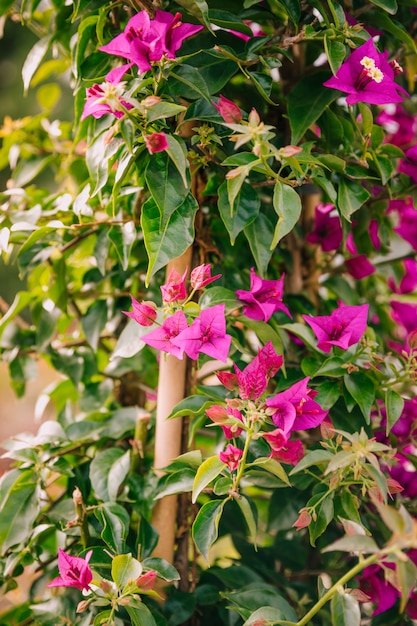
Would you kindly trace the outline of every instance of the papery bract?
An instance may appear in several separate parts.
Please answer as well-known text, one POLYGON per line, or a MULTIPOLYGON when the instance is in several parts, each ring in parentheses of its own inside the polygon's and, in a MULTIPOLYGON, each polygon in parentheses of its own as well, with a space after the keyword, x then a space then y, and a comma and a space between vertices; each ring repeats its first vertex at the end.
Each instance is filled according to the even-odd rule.
POLYGON ((236 423, 227 423, 231 417, 243 423, 243 418, 241 412, 237 409, 227 406, 226 408, 219 405, 214 405, 205 411, 208 417, 222 428, 224 434, 227 439, 231 439, 239 436, 243 429, 236 423))
POLYGON ((280 462, 295 465, 304 457, 304 448, 300 440, 291 441, 280 427, 274 430, 263 434, 263 438, 268 442, 271 448, 271 452, 270 457, 280 462))
POLYGON ((185 283, 188 270, 187 268, 182 276, 174 269, 171 269, 166 283, 161 286, 162 297, 164 302, 169 303, 179 300, 185 300, 187 295, 185 283))
POLYGON ((139 303, 132 295, 131 297, 133 312, 122 311, 122 313, 135 320, 139 325, 144 326, 152 326, 157 316, 157 312, 152 302, 149 304, 145 302, 139 303))
POLYGON ((208 264, 203 264, 193 269, 190 275, 190 282, 191 288, 197 290, 201 289, 207 285, 221 277, 221 273, 211 277, 211 266, 208 264))
POLYGON ((135 64, 141 73, 151 69, 151 63, 160 61, 164 57, 175 60, 175 53, 181 46, 184 40, 200 31, 204 27, 180 22, 182 14, 178 13, 174 15, 168 12, 157 10, 154 19, 150 17, 145 9, 132 17, 128 22, 123 32, 108 43, 98 49, 109 54, 127 59, 129 63, 124 67, 128 68, 135 64))
POLYGON ((372 39, 369 40, 353 51, 345 62, 341 66, 333 77, 325 82, 324 86, 348 93, 346 100, 347 104, 354 104, 358 102, 363 102, 381 105, 391 103, 401 102, 404 98, 398 92, 408 95, 405 90, 394 82, 394 72, 387 58, 388 52, 379 53, 372 39))
POLYGON ((60 575, 51 581, 47 586, 50 587, 57 587, 61 586, 66 587, 73 587, 82 590, 88 590, 93 577, 92 572, 88 564, 93 552, 91 549, 84 558, 71 556, 61 549, 59 547, 58 552, 58 567, 60 575))
POLYGON ((310 326, 318 339, 318 348, 326 352, 330 352, 331 348, 335 346, 345 349, 359 342, 367 327, 367 320, 369 304, 354 306, 342 306, 335 310, 328 316, 314 316, 303 315, 303 317, 310 326))
POLYGON ((405 155, 406 159, 401 159, 398 168, 398 172, 403 173, 409 176, 413 182, 413 183, 417 184, 417 144, 405 150, 405 155))
POLYGON ((386 105, 376 118, 376 122, 384 127, 386 133, 385 142, 395 145, 401 148, 408 148, 417 135, 417 115, 408 113, 404 108, 402 104, 386 105))
POLYGON ((149 135, 144 135, 145 144, 149 153, 152 154, 164 151, 169 147, 169 145, 166 134, 163 132, 156 132, 149 135))
MULTIPOLYGON (((377 615, 386 611, 394 605, 396 601, 400 596, 400 592, 385 579, 384 571, 381 566, 375 564, 369 566, 364 569, 361 575, 358 579, 360 589, 367 594, 371 602, 376 605, 373 615, 377 615)), ((393 564, 388 564, 389 567, 393 567, 393 564)))
POLYGON ((242 371, 234 364, 239 390, 239 394, 242 399, 256 399, 260 397, 265 390, 269 381, 276 373, 282 365, 283 361, 283 357, 277 354, 270 340, 263 348, 259 350, 257 355, 242 371))
POLYGON ((274 410, 271 417, 275 425, 284 432, 285 436, 289 436, 289 433, 296 430, 304 430, 316 427, 326 418, 328 411, 324 410, 313 398, 317 395, 317 392, 307 387, 309 381, 309 377, 307 377, 294 384, 288 389, 275 395, 271 398, 266 398, 266 406, 274 410))
POLYGON ((109 113, 119 119, 124 116, 126 110, 131 110, 134 106, 123 99, 124 88, 122 84, 115 81, 108 80, 101 84, 96 84, 86 89, 86 100, 81 117, 82 120, 91 115, 95 118, 100 118, 109 113))
POLYGON ((183 312, 184 311, 178 310, 173 315, 166 318, 161 326, 141 337, 142 341, 146 344, 157 349, 175 356, 179 359, 183 358, 184 350, 182 346, 174 343, 174 339, 185 329, 188 328, 187 318, 183 312))
POLYGON ((172 342, 179 347, 192 359, 197 359, 200 352, 219 360, 225 362, 227 359, 231 341, 231 336, 226 334, 225 305, 219 304, 207 309, 202 310, 199 317, 194 320, 191 326, 182 331, 172 342))
POLYGON ((310 243, 319 244, 324 252, 327 252, 338 249, 342 241, 343 236, 341 222, 334 205, 319 203, 315 210, 315 215, 314 230, 307 235, 306 240, 310 243), (335 211, 334 215, 330 214, 335 211))
POLYGON ((277 280, 265 280, 256 274, 252 266, 250 276, 250 290, 237 290, 236 293, 238 299, 245 303, 243 308, 243 312, 248 318, 267 322, 274 313, 278 311, 282 311, 291 318, 291 315, 287 308, 282 301, 284 280, 284 276, 277 280))
MULTIPOLYGON (((403 239, 409 243, 413 250, 417 251, 417 209, 412 205, 405 203, 399 213, 399 225, 393 229, 403 239)), ((416 178, 417 183, 417 161, 415 166, 416 178)))
POLYGON ((369 260, 365 254, 361 254, 347 259, 345 259, 345 266, 347 271, 351 276, 357 280, 360 280, 374 273, 376 270, 373 264, 369 260))
POLYGON ((231 444, 228 444, 225 450, 219 453, 219 457, 221 461, 227 465, 231 471, 236 470, 239 465, 239 462, 243 454, 242 450, 231 444))
POLYGON ((138 588, 143 591, 148 591, 153 589, 157 576, 157 571, 151 570, 144 573, 137 578, 135 582, 138 588))

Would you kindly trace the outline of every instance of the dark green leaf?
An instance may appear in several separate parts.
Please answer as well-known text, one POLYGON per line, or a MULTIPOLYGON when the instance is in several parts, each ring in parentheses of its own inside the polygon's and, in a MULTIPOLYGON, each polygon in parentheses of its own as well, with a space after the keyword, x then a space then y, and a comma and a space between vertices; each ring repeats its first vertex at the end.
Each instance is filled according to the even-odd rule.
POLYGON ((265 275, 273 253, 272 245, 274 229, 273 224, 265 214, 259 213, 255 220, 245 227, 243 231, 245 236, 247 239, 253 256, 255 260, 257 270, 260 275, 265 275))
POLYGON ((362 373, 357 372, 353 372, 350 374, 345 374, 344 379, 344 383, 349 393, 358 405, 368 424, 370 423, 370 417, 371 411, 375 398, 375 388, 373 382, 362 373))
POLYGON ((126 610, 129 615, 131 622, 130 622, 132 626, 158 626, 149 608, 143 603, 138 600, 133 600, 131 599, 129 603, 126 607, 126 610))
POLYGON ((249 183, 243 183, 232 208, 229 201, 228 181, 226 181, 219 188, 218 208, 222 219, 229 233, 232 245, 234 245, 237 235, 256 218, 259 212, 260 204, 260 199, 256 190, 249 183))
POLYGON ((90 477, 91 483, 96 495, 97 499, 106 502, 113 501, 116 499, 119 490, 126 477, 129 470, 130 458, 130 451, 125 451, 120 448, 109 448, 101 451, 95 456, 90 465, 90 477))
POLYGON ((143 230, 145 245, 149 258, 149 262, 146 280, 147 285, 156 272, 163 267, 171 260, 181 255, 194 242, 194 219, 198 206, 197 201, 190 193, 181 206, 174 212, 162 231, 160 229, 160 217, 159 210, 153 198, 148 199, 142 207, 141 224, 143 230))
POLYGON ((386 420, 386 435, 388 436, 392 428, 401 416, 404 406, 404 399, 395 391, 391 389, 387 389, 385 396, 386 420))
POLYGON ((171 72, 169 84, 170 93, 182 96, 187 99, 194 100, 201 97, 210 102, 210 92, 206 83, 197 69, 189 65, 183 64, 171 72))
POLYGON ((338 188, 337 201, 337 205, 343 217, 349 222, 351 221, 351 215, 356 211, 367 201, 371 194, 361 184, 346 178, 341 178, 338 188))
POLYGON ((88 342, 94 350, 96 350, 99 342, 101 332, 106 324, 107 318, 107 303, 103 300, 96 300, 89 308, 84 316, 82 317, 81 322, 86 338, 88 342))
POLYGON ((324 40, 324 44, 325 52, 327 56, 329 64, 333 74, 337 72, 344 60, 346 56, 346 48, 344 44, 339 41, 335 39, 331 39, 325 34, 324 40))
POLYGON ((332 626, 360 626, 361 620, 361 613, 358 601, 349 593, 345 593, 343 589, 339 589, 333 596, 331 600, 331 606, 332 626))
POLYGON ((300 216, 302 206, 299 194, 290 186, 277 181, 274 188, 273 201, 273 205, 278 217, 278 221, 276 225, 273 240, 271 244, 271 250, 275 248, 284 236, 288 234, 295 226, 300 216))
POLYGON ((396 0, 370 0, 374 5, 379 7, 391 14, 395 14, 397 12, 398 8, 396 0))
POLYGON ((178 4, 185 9, 192 15, 198 19, 207 27, 210 32, 213 32, 211 26, 209 18, 209 9, 206 0, 177 0, 177 4, 178 4))
POLYGON ((125 541, 128 532, 130 520, 129 515, 125 508, 117 504, 113 503, 111 504, 104 504, 95 510, 95 515, 101 523, 103 527, 101 534, 102 539, 114 553, 119 554, 125 552, 125 541))
POLYGON ((175 581, 180 579, 179 573, 174 566, 164 559, 156 557, 150 557, 143 560, 142 563, 143 567, 149 570, 154 570, 158 572, 159 577, 169 582, 175 581))
POLYGON ((184 168, 181 174, 176 166, 170 157, 176 155, 179 167, 185 166, 180 160, 179 151, 173 142, 170 156, 166 151, 154 154, 150 160, 145 175, 149 190, 159 210, 161 218, 160 229, 162 232, 174 211, 180 207, 189 193, 188 186, 184 186, 183 176, 187 176, 184 168))
POLYGON ((214 543, 218 535, 218 527, 225 501, 223 500, 213 500, 204 504, 197 515, 192 528, 192 533, 193 539, 198 549, 208 562, 209 547, 214 543))
POLYGON ((323 82, 329 78, 328 72, 319 71, 302 77, 288 96, 288 112, 292 134, 291 139, 291 144, 297 144, 311 125, 320 117, 328 105, 336 99, 339 95, 337 91, 329 88, 323 87, 323 82))

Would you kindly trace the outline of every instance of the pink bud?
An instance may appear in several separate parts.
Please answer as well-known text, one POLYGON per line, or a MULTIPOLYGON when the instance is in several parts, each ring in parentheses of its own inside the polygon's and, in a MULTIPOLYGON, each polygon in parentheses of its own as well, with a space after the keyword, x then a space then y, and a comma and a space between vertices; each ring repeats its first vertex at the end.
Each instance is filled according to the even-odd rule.
POLYGON ((216 108, 226 123, 240 123, 242 119, 242 113, 239 107, 234 103, 221 95, 217 104, 213 102, 214 107, 216 108))
POLYGON ((169 146, 167 138, 164 132, 159 133, 153 133, 149 135, 144 135, 144 140, 147 148, 150 154, 153 154, 159 152, 165 151, 169 146))
POLYGON ((304 508, 300 510, 298 519, 296 521, 293 525, 297 530, 300 530, 306 527, 311 523, 312 519, 311 515, 310 514, 307 509, 304 508))
POLYGON ((288 145, 280 149, 280 154, 285 158, 289 158, 294 156, 302 152, 302 148, 298 146, 292 145, 288 145))
POLYGON ((141 101, 141 105, 146 108, 150 108, 156 104, 158 104, 162 99, 158 96, 154 95, 150 95, 141 101))
POLYGON ((221 277, 221 273, 213 277, 211 275, 211 268, 209 264, 202 264, 192 270, 190 277, 190 282, 192 289, 196 290, 201 289, 208 284, 216 280, 221 277))
POLYGON ((249 124, 251 127, 255 127, 259 125, 260 123, 260 118, 258 112, 255 110, 257 109, 252 108, 248 118, 249 124))
POLYGON ((122 311, 124 314, 133 319, 141 326, 152 326, 157 316, 156 308, 154 303, 149 301, 140 303, 132 296, 131 296, 133 312, 122 311))
POLYGON ((223 424, 229 418, 229 414, 227 412, 225 408, 219 405, 214 405, 207 409, 206 412, 207 416, 213 421, 218 424, 223 424))
POLYGON ((149 570, 137 578, 136 584, 141 590, 146 591, 153 589, 157 575, 157 572, 153 570, 149 570))

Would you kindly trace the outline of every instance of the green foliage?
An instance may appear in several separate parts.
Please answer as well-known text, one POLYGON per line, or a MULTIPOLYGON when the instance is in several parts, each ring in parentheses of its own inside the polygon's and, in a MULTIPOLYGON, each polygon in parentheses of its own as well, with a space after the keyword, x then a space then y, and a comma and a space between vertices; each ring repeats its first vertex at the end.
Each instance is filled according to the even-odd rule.
MULTIPOLYGON (((5 266, 15 266, 25 284, 9 301, 1 299, 0 352, 17 397, 23 397, 41 359, 58 374, 38 400, 35 413, 42 421, 37 434, 21 434, 3 443, 11 466, 0 479, 0 584, 5 594, 19 586, 23 572, 36 572, 28 599, 0 615, 1 624, 56 625, 58 618, 75 625, 206 626, 282 626, 382 624, 367 608, 357 587, 375 589, 361 579, 374 570, 396 598, 385 623, 411 625, 416 594, 416 497, 405 481, 415 474, 416 305, 413 264, 416 260, 415 214, 416 180, 406 165, 415 165, 415 136, 416 14, 411 0, 369 0, 302 3, 297 0, 229 0, 166 0, 162 10, 181 15, 166 35, 167 50, 156 60, 161 41, 152 33, 152 56, 126 59, 99 49, 121 34, 132 14, 155 9, 152 2, 13 2, 0 0, 0 16, 29 28, 38 36, 21 67, 24 93, 38 106, 38 113, 16 120, 8 110, 0 132, 0 168, 8 182, 0 194, 0 253, 5 266), (405 68, 394 80, 409 91, 389 124, 382 118, 391 111, 366 99, 347 106, 343 92, 323 86, 370 36, 372 27, 382 30, 376 47, 405 68), (230 350, 227 359, 216 360, 204 349, 192 360, 185 349, 186 380, 166 386, 159 375, 167 356, 146 344, 146 336, 180 310, 195 330, 204 312, 219 305, 224 312, 230 350), (164 418, 183 422, 181 454, 156 469, 157 412, 171 386, 179 393, 164 418), (64 591, 46 587, 55 577, 58 548, 90 565, 94 578, 85 595, 68 583, 64 591), (167 497, 179 499, 175 564, 159 556, 155 512, 167 497), (175 290, 182 278, 164 275, 190 249, 186 297, 161 300, 161 284, 175 290), (342 312, 369 303, 366 323, 358 339, 342 312), (332 247, 333 230, 318 228, 317 202, 333 205, 326 217, 339 223, 340 237, 332 247), (130 296, 156 312, 148 327, 124 315, 133 310, 130 296), (218 283, 194 287, 192 269, 208 266, 218 283), (330 319, 326 344, 304 317, 330 319), (259 364, 264 348, 282 356, 282 365, 259 364), (174 46, 176 38, 189 23, 202 29, 174 46), (107 72, 133 59, 120 82, 107 72), (299 399, 293 389, 305 382, 308 391, 299 399), (394 124, 408 136, 401 143, 394 124), (351 12, 358 23, 347 22, 345 11, 351 12)), ((366 61, 354 87, 360 91, 370 76, 366 61)), ((217 322, 205 329, 202 348, 218 330, 217 322)))

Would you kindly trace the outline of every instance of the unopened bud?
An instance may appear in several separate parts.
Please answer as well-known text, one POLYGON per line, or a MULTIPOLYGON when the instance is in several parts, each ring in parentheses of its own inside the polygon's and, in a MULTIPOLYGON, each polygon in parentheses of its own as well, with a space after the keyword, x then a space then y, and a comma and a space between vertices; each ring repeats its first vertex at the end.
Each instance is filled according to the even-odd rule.
POLYGON ((281 156, 285 158, 289 158, 294 156, 298 154, 303 150, 301 147, 293 145, 287 145, 279 150, 281 156))
POLYGON ((149 590, 153 589, 157 575, 157 571, 151 570, 147 572, 138 577, 136 581, 136 585, 142 590, 149 590))
POLYGON ((304 508, 300 510, 298 519, 296 521, 293 525, 297 530, 300 530, 306 527, 311 523, 312 519, 311 515, 310 514, 306 508, 304 508))
POLYGON ((88 608, 90 602, 87 600, 83 600, 79 602, 76 609, 76 613, 80 613, 85 612, 88 608))
POLYGON ((100 589, 105 593, 110 593, 113 589, 112 583, 109 581, 105 579, 102 579, 100 582, 100 589))
POLYGON ((252 109, 248 117, 248 121, 250 126, 255 127, 259 125, 261 120, 260 119, 259 115, 255 108, 252 108, 252 109))
POLYGON ((76 487, 73 492, 72 496, 74 504, 75 506, 79 505, 78 506, 83 504, 83 499, 82 494, 78 487, 76 487))
POLYGON ((158 96, 154 95, 150 95, 141 101, 141 105, 146 108, 150 108, 155 105, 161 102, 161 98, 158 96))
POLYGON ((129 597, 125 596, 118 599, 118 604, 121 606, 125 606, 129 605, 131 601, 131 597, 129 597))
POLYGON ((403 68, 395 59, 389 62, 389 63, 391 67, 393 70, 395 76, 396 76, 403 73, 403 68))

